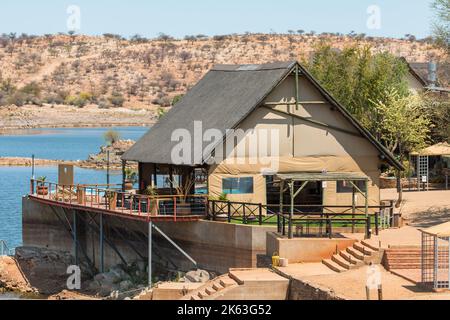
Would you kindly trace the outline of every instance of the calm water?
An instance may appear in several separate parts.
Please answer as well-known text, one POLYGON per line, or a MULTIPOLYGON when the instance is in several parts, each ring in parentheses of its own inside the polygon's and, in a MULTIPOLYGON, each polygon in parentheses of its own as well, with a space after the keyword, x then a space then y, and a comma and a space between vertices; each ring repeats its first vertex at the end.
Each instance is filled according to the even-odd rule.
POLYGON ((116 127, 114 128, 95 128, 55 129, 39 129, 23 130, 20 134, 8 135, 0 135, 0 157, 31 157, 33 153, 38 159, 71 160, 86 160, 89 154, 98 153, 101 145, 105 144, 103 136, 105 132, 112 129, 119 132, 121 139, 128 139, 137 140, 149 129, 142 127, 116 127))
MULTIPOLYGON (((38 158, 64 160, 71 160, 86 159, 89 154, 98 152, 100 146, 104 144, 103 135, 108 129, 83 129, 62 129, 34 130, 28 131, 26 135, 14 135, 0 136, 0 156, 21 157, 28 157, 33 153, 38 158)), ((21 198, 29 192, 29 180, 31 176, 31 168, 15 167, 0 167, 0 240, 5 240, 11 248, 22 245, 21 206, 21 198)), ((106 184, 106 172, 101 170, 91 170, 75 168, 75 183, 86 184, 106 184)), ((146 133, 147 128, 136 128, 114 128, 120 132, 122 138, 136 140, 146 133)), ((57 182, 57 167, 36 167, 35 177, 46 176, 48 181, 57 182)), ((112 172, 111 183, 121 183, 121 172, 112 172)))

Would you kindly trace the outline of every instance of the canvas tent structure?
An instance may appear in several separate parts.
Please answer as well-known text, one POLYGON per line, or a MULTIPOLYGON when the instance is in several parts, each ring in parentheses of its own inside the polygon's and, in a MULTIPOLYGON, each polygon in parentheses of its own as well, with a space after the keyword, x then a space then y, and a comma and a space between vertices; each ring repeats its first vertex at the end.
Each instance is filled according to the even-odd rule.
POLYGON ((256 65, 218 65, 206 74, 183 98, 180 102, 121 158, 125 161, 137 161, 139 165, 139 180, 141 191, 149 185, 161 188, 161 176, 176 176, 181 181, 197 170, 203 170, 207 177, 207 193, 212 197, 218 197, 225 193, 229 200, 264 204, 279 203, 279 190, 271 190, 278 174, 304 174, 337 173, 363 177, 367 184, 354 181, 363 192, 368 194, 366 199, 352 195, 351 181, 329 181, 325 187, 318 178, 302 191, 298 198, 302 203, 339 204, 351 205, 353 200, 358 205, 380 205, 379 182, 380 170, 383 165, 393 166, 398 170, 404 169, 391 153, 385 148, 296 61, 256 65))
MULTIPOLYGON (((416 189, 420 191, 424 189, 429 190, 429 187, 431 178, 444 177, 445 181, 445 187, 448 191, 449 186, 450 164, 450 144, 444 142, 426 148, 417 152, 410 153, 410 162, 413 166, 418 181, 416 189)), ((410 184, 411 182, 412 175, 410 176, 410 184)))
POLYGON ((422 284, 423 286, 437 290, 441 290, 443 289, 450 290, 450 271, 449 267, 450 251, 450 222, 431 227, 427 229, 421 230, 422 234, 422 284))

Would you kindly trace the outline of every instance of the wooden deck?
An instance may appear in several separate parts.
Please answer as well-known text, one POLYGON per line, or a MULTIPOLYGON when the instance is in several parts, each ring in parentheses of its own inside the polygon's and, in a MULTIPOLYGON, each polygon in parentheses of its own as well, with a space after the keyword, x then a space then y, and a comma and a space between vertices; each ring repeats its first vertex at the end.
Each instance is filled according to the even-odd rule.
POLYGON ((198 221, 204 219, 207 213, 208 200, 206 196, 191 195, 186 198, 178 196, 147 196, 134 194, 111 189, 101 189, 96 186, 65 186, 54 183, 40 182, 32 180, 29 197, 31 199, 42 204, 74 210, 104 214, 134 220, 148 222, 185 222, 198 221))

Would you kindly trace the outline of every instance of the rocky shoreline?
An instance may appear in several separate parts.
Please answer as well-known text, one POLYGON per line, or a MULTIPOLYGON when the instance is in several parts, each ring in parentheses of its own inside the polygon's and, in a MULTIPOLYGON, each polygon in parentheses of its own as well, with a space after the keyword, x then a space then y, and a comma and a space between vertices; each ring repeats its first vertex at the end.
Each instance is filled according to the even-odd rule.
MULTIPOLYGON (((109 158, 110 156, 109 166, 111 170, 122 170, 122 164, 121 157, 125 151, 129 149, 136 142, 132 140, 120 140, 109 146, 101 146, 99 153, 90 155, 87 160, 75 161, 54 160, 46 159, 34 159, 34 166, 55 166, 59 164, 73 165, 80 168, 87 169, 103 170, 107 168, 107 153, 110 153, 109 158)), ((25 157, 0 157, 0 167, 32 167, 32 159, 25 157)), ((137 165, 129 164, 132 168, 137 167, 137 165)))
POLYGON ((157 120, 155 110, 151 109, 131 109, 125 108, 103 109, 94 105, 90 105, 83 108, 63 105, 45 105, 41 106, 27 105, 22 107, 11 106, 0 108, 0 134, 9 134, 15 130, 47 128, 91 128, 102 127, 125 126, 152 126, 157 120))
MULTIPOLYGON (((12 293, 19 298, 26 299, 71 300, 131 300, 152 300, 152 288, 147 286, 147 264, 142 261, 136 261, 127 265, 118 265, 111 268, 106 272, 94 275, 88 273, 89 267, 83 264, 79 265, 82 271, 81 278, 81 290, 71 291, 67 289, 67 280, 70 275, 67 271, 68 266, 73 265, 73 258, 70 253, 51 250, 46 248, 24 247, 18 247, 14 257, 0 257, 0 293, 12 293)), ((187 273, 177 272, 158 272, 153 280, 156 288, 166 281, 174 281, 184 283, 205 283, 216 276, 204 270, 194 270, 187 273)))

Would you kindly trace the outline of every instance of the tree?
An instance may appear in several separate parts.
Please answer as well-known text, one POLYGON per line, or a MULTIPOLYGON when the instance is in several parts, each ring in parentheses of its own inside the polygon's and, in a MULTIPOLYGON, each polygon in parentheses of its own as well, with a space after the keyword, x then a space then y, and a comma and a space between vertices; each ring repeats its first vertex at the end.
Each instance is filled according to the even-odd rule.
POLYGON ((373 54, 370 46, 351 46, 339 51, 326 44, 322 44, 315 48, 312 61, 306 62, 308 68, 318 81, 351 113, 373 134, 379 139, 378 124, 378 115, 371 101, 380 101, 385 102, 385 93, 391 89, 395 89, 400 95, 405 96, 409 93, 407 80, 408 66, 404 61, 387 52, 383 53, 373 54))
POLYGON ((104 133, 104 138, 106 143, 110 145, 112 145, 116 142, 120 140, 120 133, 114 130, 108 130, 108 131, 104 133))
POLYGON ((381 138, 380 140, 391 153, 399 152, 400 158, 404 152, 418 151, 427 145, 432 124, 425 106, 424 98, 418 94, 410 94, 405 96, 401 94, 395 89, 391 89, 385 93, 384 99, 379 101, 372 101, 378 116, 379 121, 378 125, 381 138))
POLYGON ((435 20, 433 24, 433 35, 435 40, 438 45, 445 49, 448 54, 450 54, 450 0, 434 0, 431 6, 434 11, 435 15, 435 20))

